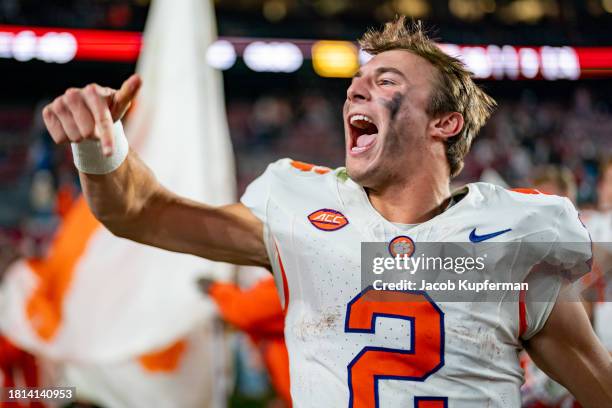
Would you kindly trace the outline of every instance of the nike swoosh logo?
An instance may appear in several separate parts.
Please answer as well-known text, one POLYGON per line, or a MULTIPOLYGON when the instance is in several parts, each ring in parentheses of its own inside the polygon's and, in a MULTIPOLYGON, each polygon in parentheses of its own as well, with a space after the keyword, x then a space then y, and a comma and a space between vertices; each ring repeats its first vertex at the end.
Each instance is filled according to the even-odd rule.
POLYGON ((512 230, 511 228, 495 232, 489 234, 479 235, 476 234, 476 228, 474 228, 471 232, 469 236, 470 241, 474 243, 476 243, 488 240, 503 234, 512 230))

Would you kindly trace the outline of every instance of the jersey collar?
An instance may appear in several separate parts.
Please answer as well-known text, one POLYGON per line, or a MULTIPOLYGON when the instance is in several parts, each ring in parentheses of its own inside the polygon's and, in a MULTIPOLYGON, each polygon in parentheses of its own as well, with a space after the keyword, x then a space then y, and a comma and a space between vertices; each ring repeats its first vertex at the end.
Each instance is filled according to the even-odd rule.
MULTIPOLYGON (((349 220, 361 233, 365 242, 387 242, 387 236, 386 231, 400 231, 394 224, 383 217, 372 205, 364 188, 349 178, 337 178, 338 197, 343 206, 343 210, 349 220)), ((414 227, 411 231, 411 237, 416 240, 427 241, 433 229, 434 225, 438 226, 443 225, 439 221, 455 214, 467 205, 472 204, 478 194, 474 184, 468 184, 456 190, 451 195, 452 199, 457 200, 456 204, 450 206, 442 213, 414 227)))

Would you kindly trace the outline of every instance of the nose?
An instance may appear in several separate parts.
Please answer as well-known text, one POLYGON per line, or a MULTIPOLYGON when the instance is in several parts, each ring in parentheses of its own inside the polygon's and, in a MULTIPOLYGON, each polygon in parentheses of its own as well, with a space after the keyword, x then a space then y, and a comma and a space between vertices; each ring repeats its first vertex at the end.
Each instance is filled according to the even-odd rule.
POLYGON ((363 77, 355 77, 347 90, 347 98, 350 102, 365 101, 370 100, 371 95, 367 86, 367 79, 363 77))

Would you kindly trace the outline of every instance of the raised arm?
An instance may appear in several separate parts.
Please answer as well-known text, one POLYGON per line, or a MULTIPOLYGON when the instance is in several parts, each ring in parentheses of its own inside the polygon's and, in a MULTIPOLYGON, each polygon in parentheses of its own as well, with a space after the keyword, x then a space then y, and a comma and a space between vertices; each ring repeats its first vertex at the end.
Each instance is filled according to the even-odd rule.
POLYGON ((91 145, 93 140, 99 142, 92 154, 91 146, 80 159, 83 164, 79 172, 84 194, 94 215, 115 235, 146 244, 173 251, 189 253, 209 259, 233 263, 268 267, 269 263, 263 240, 263 224, 243 204, 236 204, 220 207, 213 207, 180 197, 161 186, 150 169, 131 150, 121 153, 121 141, 113 132, 113 123, 121 119, 141 85, 141 79, 136 74, 124 82, 118 91, 92 84, 82 89, 71 88, 44 108, 43 117, 48 130, 56 143, 73 142, 76 154, 87 144, 91 145), (96 171, 82 170, 94 161, 96 171))
POLYGON ((526 343, 526 349, 536 364, 552 378, 570 390, 584 408, 612 407, 612 357, 602 345, 594 333, 582 303, 578 299, 570 300, 564 298, 556 303, 543 329, 526 343))

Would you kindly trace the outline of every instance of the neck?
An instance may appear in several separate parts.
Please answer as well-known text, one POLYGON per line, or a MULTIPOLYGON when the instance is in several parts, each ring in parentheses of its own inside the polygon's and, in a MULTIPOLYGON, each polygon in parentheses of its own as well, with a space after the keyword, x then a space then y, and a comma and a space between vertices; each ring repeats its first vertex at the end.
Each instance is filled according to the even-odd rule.
POLYGON ((373 207, 386 219, 391 222, 406 224, 413 224, 425 222, 443 212, 450 199, 450 192, 449 179, 445 172, 428 172, 420 171, 410 176, 408 180, 401 183, 394 183, 384 187, 373 189, 367 187, 366 191, 373 207))

